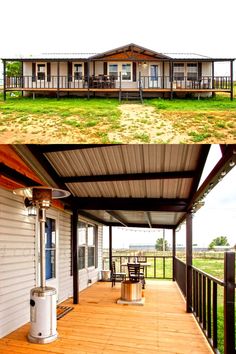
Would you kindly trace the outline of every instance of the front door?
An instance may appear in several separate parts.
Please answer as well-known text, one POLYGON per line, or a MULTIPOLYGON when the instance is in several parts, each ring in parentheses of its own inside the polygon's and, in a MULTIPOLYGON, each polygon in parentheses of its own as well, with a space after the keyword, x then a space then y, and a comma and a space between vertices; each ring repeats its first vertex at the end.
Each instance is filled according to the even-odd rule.
POLYGON ((154 88, 158 88, 158 65, 150 65, 150 76, 149 87, 154 88))

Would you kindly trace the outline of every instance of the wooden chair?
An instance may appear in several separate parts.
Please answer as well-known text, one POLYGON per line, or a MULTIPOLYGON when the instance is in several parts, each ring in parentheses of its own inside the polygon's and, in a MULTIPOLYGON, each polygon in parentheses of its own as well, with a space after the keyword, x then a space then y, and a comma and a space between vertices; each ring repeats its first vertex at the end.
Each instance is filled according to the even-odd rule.
POLYGON ((116 266, 115 261, 112 261, 112 270, 111 275, 112 287, 116 285, 115 284, 117 280, 121 281, 125 281, 126 279, 126 273, 118 272, 117 274, 116 270, 116 266))
POLYGON ((141 281, 142 285, 142 288, 145 289, 145 283, 144 270, 144 266, 142 266, 138 263, 129 263, 127 264, 128 268, 129 280, 132 282, 137 282, 141 281))

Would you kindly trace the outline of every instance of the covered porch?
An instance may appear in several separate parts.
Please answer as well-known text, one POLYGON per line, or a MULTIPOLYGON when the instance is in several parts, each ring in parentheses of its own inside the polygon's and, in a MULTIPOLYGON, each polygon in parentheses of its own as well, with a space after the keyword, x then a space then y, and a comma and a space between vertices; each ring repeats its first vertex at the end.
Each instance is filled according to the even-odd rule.
POLYGON ((120 305, 115 302, 120 296, 120 283, 113 288, 110 283, 99 282, 80 293, 80 305, 74 305, 72 299, 62 303, 75 308, 58 321, 59 339, 54 343, 43 345, 32 344, 27 342, 27 335, 29 328, 29 324, 26 325, 0 340, 0 351, 6 354, 32 354, 36 353, 43 354, 54 354, 105 353, 193 353, 213 353, 196 322, 193 315, 185 312, 185 302, 176 284, 170 281, 149 281, 145 294, 145 306, 130 306, 120 305))

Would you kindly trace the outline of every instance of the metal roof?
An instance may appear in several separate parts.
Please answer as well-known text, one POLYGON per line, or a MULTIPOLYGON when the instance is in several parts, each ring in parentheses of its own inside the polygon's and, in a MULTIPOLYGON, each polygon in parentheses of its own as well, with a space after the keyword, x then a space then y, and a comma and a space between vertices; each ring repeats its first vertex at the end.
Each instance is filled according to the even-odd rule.
MULTIPOLYGON (((77 212, 81 215, 103 225, 114 226, 169 228, 176 228, 185 218, 187 213, 198 210, 203 204, 203 199, 206 195, 236 163, 236 145, 221 145, 221 158, 201 185, 198 186, 208 154, 210 145, 197 145, 118 145, 103 144, 91 145, 86 144, 48 145, 41 145, 31 144, 29 145, 12 145, 12 147, 44 184, 52 187, 65 189, 71 192, 71 196, 64 200, 68 208, 77 212)), ((1 174, 26 186, 33 186, 35 182, 6 166, 2 170, 1 174)))

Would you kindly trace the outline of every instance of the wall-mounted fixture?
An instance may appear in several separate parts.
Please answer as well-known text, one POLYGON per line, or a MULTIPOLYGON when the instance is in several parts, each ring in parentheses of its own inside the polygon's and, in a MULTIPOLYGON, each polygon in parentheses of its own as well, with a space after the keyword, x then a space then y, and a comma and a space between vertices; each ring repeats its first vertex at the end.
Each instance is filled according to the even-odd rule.
POLYGON ((33 343, 37 343, 41 344, 53 342, 57 337, 57 328, 56 305, 57 296, 56 289, 46 286, 46 275, 45 252, 45 235, 46 215, 46 211, 51 205, 52 199, 57 199, 66 197, 70 195, 70 193, 66 191, 58 189, 54 189, 49 187, 32 187, 28 188, 22 188, 14 190, 13 193, 25 198, 24 202, 27 208, 35 208, 37 216, 37 208, 38 210, 38 217, 40 237, 40 286, 32 289, 30 293, 30 310, 31 324, 28 336, 28 340, 33 343))
POLYGON ((37 214, 37 209, 35 205, 34 205, 32 200, 30 200, 27 196, 24 201, 25 206, 27 209, 28 216, 36 216, 37 214))

